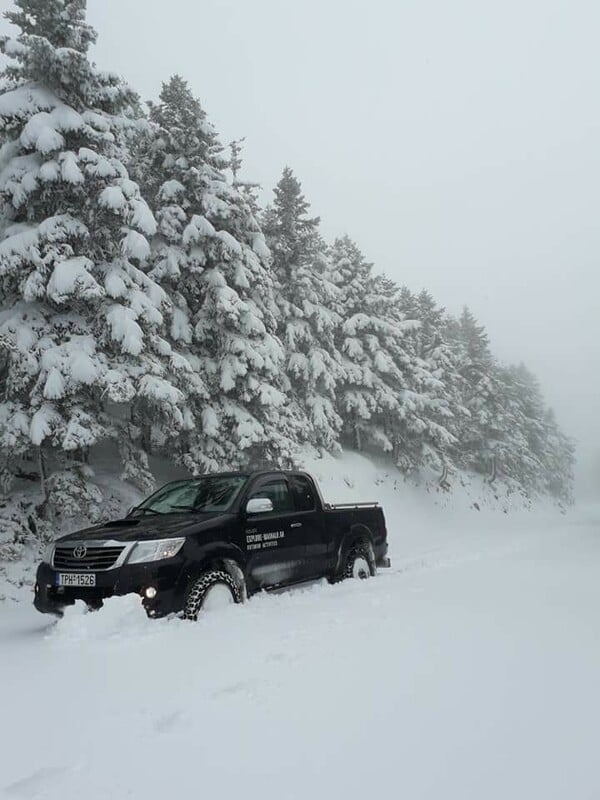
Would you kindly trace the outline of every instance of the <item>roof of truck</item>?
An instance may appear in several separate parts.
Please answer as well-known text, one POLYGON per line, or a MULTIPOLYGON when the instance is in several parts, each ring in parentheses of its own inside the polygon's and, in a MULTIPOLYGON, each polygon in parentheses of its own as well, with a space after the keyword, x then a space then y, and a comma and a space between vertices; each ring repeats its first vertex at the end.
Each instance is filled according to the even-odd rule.
MULTIPOLYGON (((193 480, 205 477, 241 477, 246 478, 255 477, 264 474, 277 473, 281 473, 289 475, 294 474, 310 475, 305 470, 296 470, 282 469, 276 466, 270 467, 255 468, 246 470, 234 471, 211 472, 188 478, 187 480, 193 480)), ((182 478, 177 480, 186 480, 186 478, 182 478)))

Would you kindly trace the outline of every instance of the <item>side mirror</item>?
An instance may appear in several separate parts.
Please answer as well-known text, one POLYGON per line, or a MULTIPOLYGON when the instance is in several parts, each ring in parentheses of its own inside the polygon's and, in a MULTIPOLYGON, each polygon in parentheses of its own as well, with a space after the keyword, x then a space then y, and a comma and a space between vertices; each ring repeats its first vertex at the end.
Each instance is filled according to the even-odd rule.
POLYGON ((273 511, 273 502, 268 498, 251 498, 248 502, 246 508, 246 512, 248 515, 257 514, 268 513, 273 511))

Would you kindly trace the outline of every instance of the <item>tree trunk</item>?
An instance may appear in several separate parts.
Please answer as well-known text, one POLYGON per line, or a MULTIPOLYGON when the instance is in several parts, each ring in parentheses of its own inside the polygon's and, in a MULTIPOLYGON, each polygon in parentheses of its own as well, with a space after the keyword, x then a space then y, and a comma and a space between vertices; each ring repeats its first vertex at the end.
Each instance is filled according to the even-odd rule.
POLYGON ((490 471, 490 475, 487 482, 491 485, 493 484, 497 476, 497 468, 496 459, 495 455, 491 456, 490 471))
POLYGON ((450 486, 447 480, 448 474, 448 468, 445 463, 442 468, 442 473, 439 479, 439 486, 445 490, 449 490, 450 486))
POLYGON ((38 459, 41 489, 44 496, 44 503, 48 503, 49 496, 47 486, 47 467, 45 454, 42 445, 38 449, 38 459))
POLYGON ((360 452, 362 451, 362 443, 360 427, 358 421, 355 421, 354 427, 355 441, 355 446, 357 451, 360 452))

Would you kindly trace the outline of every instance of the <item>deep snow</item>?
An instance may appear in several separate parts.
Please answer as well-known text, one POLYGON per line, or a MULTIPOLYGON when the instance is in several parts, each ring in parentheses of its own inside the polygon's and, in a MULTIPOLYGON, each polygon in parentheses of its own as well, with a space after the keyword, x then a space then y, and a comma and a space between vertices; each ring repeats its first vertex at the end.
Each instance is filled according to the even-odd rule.
POLYGON ((28 603, 0 604, 0 798, 94 799, 167 797, 346 798, 373 796, 416 798, 589 799, 600 796, 597 744, 600 725, 600 580, 600 511, 575 509, 565 516, 550 510, 531 512, 469 509, 472 500, 465 491, 435 507, 356 455, 338 464, 311 465, 322 476, 326 499, 380 499, 386 511, 394 567, 368 582, 322 583, 254 598, 246 604, 211 612, 195 625, 177 620, 147 621, 135 597, 112 601, 100 613, 88 614, 75 607, 59 624, 34 612, 28 603))

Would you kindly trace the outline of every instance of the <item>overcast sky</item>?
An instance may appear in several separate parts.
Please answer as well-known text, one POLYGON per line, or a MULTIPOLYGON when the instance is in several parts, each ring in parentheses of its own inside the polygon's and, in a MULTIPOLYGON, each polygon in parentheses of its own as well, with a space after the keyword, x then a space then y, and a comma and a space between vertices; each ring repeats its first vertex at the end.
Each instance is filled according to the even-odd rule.
POLYGON ((93 56, 99 65, 122 73, 144 99, 157 97, 161 81, 177 71, 187 79, 225 141, 246 135, 245 174, 271 188, 286 163, 295 170, 328 238, 348 232, 380 270, 413 289, 428 288, 440 303, 455 311, 466 303, 487 327, 496 353, 505 360, 524 360, 537 374, 565 429, 580 439, 586 458, 595 450, 600 463, 600 54, 600 3, 596 0, 313 0, 88 0, 89 18, 100 34, 93 56))

